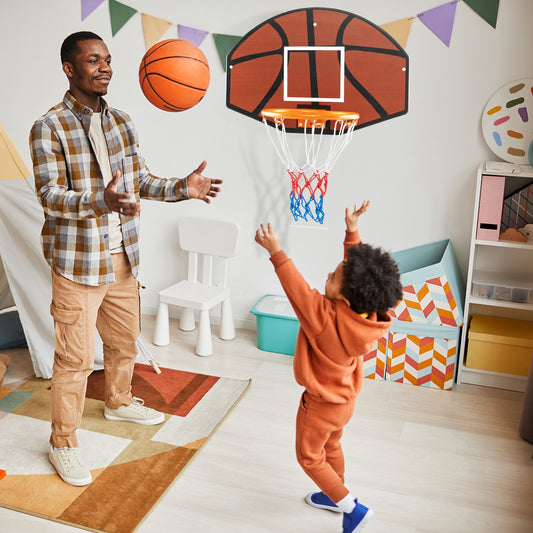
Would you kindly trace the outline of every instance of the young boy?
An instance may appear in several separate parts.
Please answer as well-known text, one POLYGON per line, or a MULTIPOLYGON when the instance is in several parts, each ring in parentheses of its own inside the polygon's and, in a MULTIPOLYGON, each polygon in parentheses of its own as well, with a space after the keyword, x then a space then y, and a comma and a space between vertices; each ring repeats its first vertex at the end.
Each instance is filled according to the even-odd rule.
POLYGON ((344 242, 344 259, 327 278, 324 296, 310 287, 280 246, 279 238, 270 225, 261 225, 255 236, 256 242, 268 251, 277 274, 300 323, 293 364, 296 381, 305 388, 301 400, 296 421, 296 451, 298 462, 321 491, 308 494, 305 501, 311 506, 343 513, 343 533, 353 533, 360 530, 373 514, 372 510, 359 503, 344 485, 344 458, 340 441, 344 427, 352 417, 356 398, 362 387, 363 375, 362 356, 371 350, 377 341, 390 328, 391 318, 386 312, 402 298, 402 287, 397 266, 388 253, 366 244, 361 244, 357 226, 359 216, 367 210, 369 202, 365 201, 358 210, 355 205, 353 212, 345 208, 346 234, 344 242))

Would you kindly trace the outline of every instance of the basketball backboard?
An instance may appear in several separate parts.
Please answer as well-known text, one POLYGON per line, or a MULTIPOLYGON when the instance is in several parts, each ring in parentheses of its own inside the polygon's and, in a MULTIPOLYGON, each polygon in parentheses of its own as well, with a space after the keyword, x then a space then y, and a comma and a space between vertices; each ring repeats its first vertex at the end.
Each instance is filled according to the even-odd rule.
MULTIPOLYGON (((354 14, 340 10, 321 8, 309 8, 290 11, 276 16, 258 25, 245 35, 229 53, 227 59, 227 107, 258 121, 262 121, 261 112, 264 108, 316 109, 358 113, 360 117, 356 129, 387 120, 406 113, 408 98, 408 56, 398 43, 380 27, 354 14)), ((287 132, 303 132, 295 121, 286 123, 287 132)), ((327 127, 323 133, 333 133, 327 127)))

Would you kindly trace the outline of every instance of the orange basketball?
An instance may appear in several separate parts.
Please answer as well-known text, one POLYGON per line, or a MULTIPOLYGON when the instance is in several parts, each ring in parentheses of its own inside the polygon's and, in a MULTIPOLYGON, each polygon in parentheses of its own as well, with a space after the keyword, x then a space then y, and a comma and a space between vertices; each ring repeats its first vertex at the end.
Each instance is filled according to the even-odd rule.
POLYGON ((157 43, 148 50, 141 61, 139 69, 139 82, 144 95, 153 105, 165 111, 176 112, 188 109, 196 105, 204 96, 210 82, 210 72, 207 60, 202 51, 189 41, 177 39, 169 39, 157 43))

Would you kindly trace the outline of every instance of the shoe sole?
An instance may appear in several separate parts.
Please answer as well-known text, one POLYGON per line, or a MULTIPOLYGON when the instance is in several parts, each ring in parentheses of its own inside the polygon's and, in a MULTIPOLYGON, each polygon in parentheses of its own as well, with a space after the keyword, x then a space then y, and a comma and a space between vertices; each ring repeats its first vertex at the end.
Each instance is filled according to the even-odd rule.
POLYGON ((327 510, 333 512, 340 513, 344 512, 338 507, 334 507, 326 505, 318 504, 312 501, 311 496, 315 493, 309 493, 305 498, 306 503, 311 506, 315 508, 327 510))
POLYGON ((104 413, 104 417, 109 420, 114 421, 122 421, 136 423, 142 425, 157 425, 162 423, 165 419, 164 414, 159 418, 146 420, 144 419, 137 419, 125 418, 112 415, 104 413))
POLYGON ((368 522, 372 517, 374 514, 373 510, 369 509, 361 521, 356 527, 353 531, 352 533, 357 533, 362 530, 362 529, 368 522))
POLYGON ((49 460, 52 465, 54 468, 58 476, 66 483, 73 486, 84 486, 88 485, 93 482, 92 476, 79 480, 75 480, 67 477, 61 474, 56 467, 51 457, 49 455, 49 460))

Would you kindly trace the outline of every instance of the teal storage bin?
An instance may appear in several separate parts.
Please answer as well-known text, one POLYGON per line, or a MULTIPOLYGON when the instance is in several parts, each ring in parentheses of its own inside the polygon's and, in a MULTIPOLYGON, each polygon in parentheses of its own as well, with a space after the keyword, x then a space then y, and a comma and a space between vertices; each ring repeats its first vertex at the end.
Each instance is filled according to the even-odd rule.
POLYGON ((299 328, 299 322, 288 300, 285 296, 273 295, 266 295, 249 311, 256 316, 257 334, 257 345, 260 350, 290 355, 294 355, 297 335, 299 328))
POLYGON ((374 349, 364 356, 364 376, 373 379, 381 379, 449 390, 453 387, 457 365, 460 334, 463 323, 465 288, 450 240, 444 240, 391 253, 399 268, 404 297, 390 313, 394 320, 387 335, 378 340, 374 349))
POLYGON ((398 265, 401 276, 401 282, 404 288, 404 298, 406 305, 396 307, 394 317, 399 320, 425 324, 458 327, 462 325, 463 319, 465 287, 450 239, 439 241, 392 253, 391 255, 398 265))

